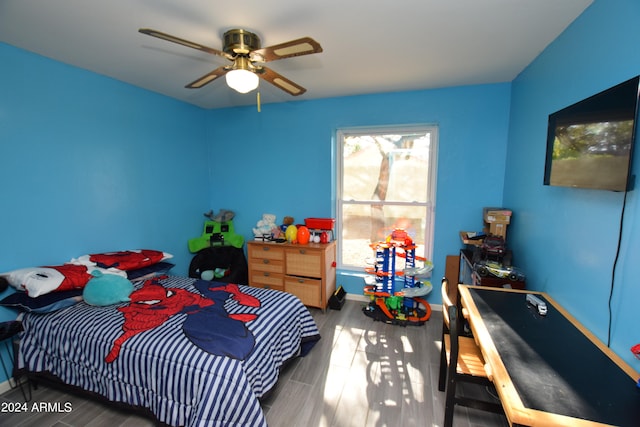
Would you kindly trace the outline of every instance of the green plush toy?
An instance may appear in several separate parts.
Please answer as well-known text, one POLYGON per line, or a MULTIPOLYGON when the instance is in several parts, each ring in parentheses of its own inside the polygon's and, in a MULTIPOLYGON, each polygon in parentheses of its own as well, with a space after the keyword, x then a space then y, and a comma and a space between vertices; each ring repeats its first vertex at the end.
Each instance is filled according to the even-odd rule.
POLYGON ((95 306, 105 306, 130 301, 129 295, 133 292, 134 288, 133 284, 126 278, 118 275, 110 274, 105 274, 95 269, 91 274, 94 276, 87 284, 83 291, 83 299, 87 304, 95 306))
MULTIPOLYGON (((205 221, 203 233, 200 237, 189 239, 188 246, 190 252, 195 253, 205 248, 218 245, 230 245, 238 248, 242 248, 244 243, 244 236, 235 233, 233 222, 229 219, 225 219, 223 222, 217 221, 205 221)), ((224 211, 226 216, 223 218, 229 218, 229 215, 230 211, 224 211)), ((204 214, 208 217, 209 214, 204 214)))
POLYGON ((229 275, 229 273, 230 269, 217 268, 214 270, 206 270, 201 273, 201 279, 209 281, 213 281, 215 279, 219 279, 228 275, 229 275))

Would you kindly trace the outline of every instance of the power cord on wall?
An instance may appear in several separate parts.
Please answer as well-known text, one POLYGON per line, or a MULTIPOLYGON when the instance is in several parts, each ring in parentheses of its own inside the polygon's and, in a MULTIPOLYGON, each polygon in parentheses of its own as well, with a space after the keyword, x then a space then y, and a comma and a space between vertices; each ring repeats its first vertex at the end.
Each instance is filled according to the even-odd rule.
POLYGON ((621 248, 622 238, 624 219, 625 210, 628 191, 625 191, 623 201, 620 219, 619 233, 617 246, 616 253, 612 269, 611 282, 609 298, 608 302, 609 318, 608 326, 607 347, 610 347, 611 334, 612 326, 612 300, 614 291, 615 279, 616 270, 621 248))

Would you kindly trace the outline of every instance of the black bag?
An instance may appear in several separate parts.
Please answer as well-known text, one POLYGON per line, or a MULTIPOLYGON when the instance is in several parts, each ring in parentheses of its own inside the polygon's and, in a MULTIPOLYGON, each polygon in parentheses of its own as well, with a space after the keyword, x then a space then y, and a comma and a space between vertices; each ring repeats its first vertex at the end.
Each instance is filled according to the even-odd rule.
POLYGON ((244 284, 248 284, 248 267, 243 248, 237 248, 233 246, 213 246, 200 250, 193 258, 189 267, 189 277, 194 278, 201 278, 202 273, 206 271, 219 269, 225 270, 224 277, 211 279, 214 281, 226 283, 244 284))

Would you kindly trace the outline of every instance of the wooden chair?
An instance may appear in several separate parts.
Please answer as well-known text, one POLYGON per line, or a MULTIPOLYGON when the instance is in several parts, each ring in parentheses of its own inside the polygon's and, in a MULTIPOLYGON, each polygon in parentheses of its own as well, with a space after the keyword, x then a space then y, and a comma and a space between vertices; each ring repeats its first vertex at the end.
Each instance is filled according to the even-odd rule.
POLYGON ((455 405, 463 406, 496 413, 504 413, 501 404, 484 400, 461 396, 457 392, 458 383, 464 382, 490 386, 491 382, 484 367, 485 363, 480 350, 474 339, 470 337, 460 336, 462 319, 459 315, 458 307, 451 302, 448 295, 448 280, 443 277, 442 286, 443 321, 439 379, 438 389, 445 392, 445 406, 444 427, 451 427, 455 405))

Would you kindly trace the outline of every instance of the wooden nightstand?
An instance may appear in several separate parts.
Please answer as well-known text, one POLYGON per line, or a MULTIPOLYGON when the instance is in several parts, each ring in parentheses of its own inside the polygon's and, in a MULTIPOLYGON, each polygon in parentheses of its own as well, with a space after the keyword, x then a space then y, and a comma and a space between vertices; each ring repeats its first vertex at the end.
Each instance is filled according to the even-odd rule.
POLYGON ((327 308, 328 300, 335 291, 336 287, 336 274, 335 270, 336 250, 335 242, 324 244, 311 243, 306 245, 283 243, 252 241, 247 243, 248 250, 249 284, 253 286, 286 291, 295 295, 306 305, 323 309, 327 308))

